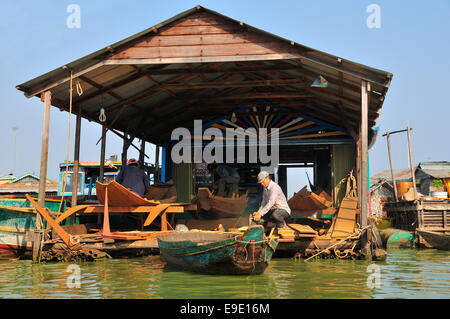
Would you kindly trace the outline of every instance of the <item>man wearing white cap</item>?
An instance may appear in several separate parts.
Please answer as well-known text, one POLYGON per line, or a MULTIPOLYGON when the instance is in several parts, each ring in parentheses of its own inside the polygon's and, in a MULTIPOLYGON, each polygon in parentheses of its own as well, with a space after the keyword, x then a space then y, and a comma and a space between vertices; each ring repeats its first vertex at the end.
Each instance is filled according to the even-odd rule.
POLYGON ((291 210, 288 205, 286 198, 280 186, 271 180, 268 172, 262 170, 258 175, 258 183, 262 185, 264 189, 263 194, 261 205, 258 211, 253 213, 252 217, 255 222, 259 222, 263 216, 264 222, 270 221, 275 223, 277 229, 286 227, 286 223, 285 220, 290 217, 291 210))

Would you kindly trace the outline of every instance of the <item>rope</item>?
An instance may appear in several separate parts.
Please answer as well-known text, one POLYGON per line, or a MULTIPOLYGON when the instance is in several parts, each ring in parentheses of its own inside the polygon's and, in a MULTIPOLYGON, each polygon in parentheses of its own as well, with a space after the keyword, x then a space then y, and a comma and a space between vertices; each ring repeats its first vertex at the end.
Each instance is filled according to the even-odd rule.
MULTIPOLYGON (((72 105, 73 89, 73 73, 71 70, 70 77, 70 81, 69 110, 69 125, 68 142, 67 155, 65 171, 63 174, 63 181, 61 191, 62 189, 62 195, 59 207, 59 211, 61 211, 61 209, 64 198, 65 189, 68 170, 69 161, 70 149, 71 126, 72 105), (66 178, 64 178, 65 175, 66 178)), ((72 194, 74 190, 72 188, 72 194)), ((78 84, 77 86, 77 91, 78 89, 78 84)))
POLYGON ((348 240, 349 239, 356 239, 360 237, 363 231, 373 226, 369 225, 361 229, 358 228, 354 233, 336 243, 330 246, 311 256, 308 258, 304 260, 307 261, 336 246, 348 240))
POLYGON ((346 180, 346 188, 345 197, 355 197, 357 196, 356 187, 356 180, 353 174, 353 169, 352 169, 347 176, 340 180, 340 181, 336 186, 336 187, 345 182, 346 180))

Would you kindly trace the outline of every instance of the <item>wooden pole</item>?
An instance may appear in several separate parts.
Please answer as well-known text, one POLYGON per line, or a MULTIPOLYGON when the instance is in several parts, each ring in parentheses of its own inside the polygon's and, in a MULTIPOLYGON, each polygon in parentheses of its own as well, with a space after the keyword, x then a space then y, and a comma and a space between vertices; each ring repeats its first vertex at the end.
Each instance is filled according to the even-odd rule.
POLYGON ((129 138, 128 134, 124 132, 123 145, 121 157, 122 167, 125 167, 127 163, 127 152, 129 145, 129 138))
POLYGON ((100 165, 99 182, 102 183, 104 182, 104 169, 105 157, 106 139, 106 128, 107 128, 105 124, 103 124, 102 127, 102 133, 101 150, 100 161, 100 165))
POLYGON ((386 133, 387 139, 388 152, 390 167, 392 180, 394 191, 394 197, 396 202, 398 202, 398 196, 397 191, 395 178, 393 166, 391 153, 390 138, 390 133, 388 132, 386 133))
POLYGON ((155 169, 154 180, 161 180, 160 176, 159 165, 160 147, 159 145, 155 145, 155 169))
POLYGON ((145 141, 143 138, 141 141, 141 145, 139 155, 139 165, 142 169, 144 167, 144 163, 145 147, 145 141))
MULTIPOLYGON (((81 107, 80 105, 76 120, 75 140, 74 147, 74 157, 73 178, 72 197, 71 206, 73 207, 77 205, 77 198, 79 179, 79 161, 80 145, 81 123, 81 107)), ((75 216, 71 216, 71 223, 72 225, 75 221, 75 216)))
MULTIPOLYGON (((362 79, 361 86, 361 193, 361 208, 360 212, 361 216, 361 227, 367 227, 368 202, 368 106, 369 100, 368 91, 368 82, 362 79)), ((366 256, 370 258, 370 245, 367 245, 367 231, 361 237, 361 247, 365 250, 366 256)))
MULTIPOLYGON (((40 170, 40 174, 38 196, 38 203, 41 207, 45 207, 45 197, 47 174, 48 155, 49 135, 50 114, 51 98, 51 91, 45 91, 41 96, 44 102, 43 129, 42 134, 41 155, 40 170)), ((43 234, 42 233, 43 224, 42 220, 41 215, 37 213, 36 216, 36 232, 34 233, 33 244, 33 255, 32 253, 33 262, 40 262, 40 257, 42 238, 43 234)))
POLYGON ((417 197, 416 181, 415 177, 415 173, 413 167, 413 157, 412 152, 411 135, 410 133, 411 129, 408 125, 407 127, 408 141, 409 154, 410 166, 411 176, 413 184, 414 194, 414 199, 418 198, 417 197))

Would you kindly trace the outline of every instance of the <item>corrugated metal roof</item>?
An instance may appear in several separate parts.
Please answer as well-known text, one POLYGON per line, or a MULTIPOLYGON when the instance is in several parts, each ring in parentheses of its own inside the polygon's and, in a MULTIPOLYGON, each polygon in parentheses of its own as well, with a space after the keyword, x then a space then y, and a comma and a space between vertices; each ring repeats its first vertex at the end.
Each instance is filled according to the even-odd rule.
POLYGON ((450 162, 444 161, 438 161, 434 162, 421 162, 418 167, 420 169, 426 173, 427 174, 435 178, 450 178, 450 162))
MULTIPOLYGON (((392 178, 391 170, 389 169, 380 172, 370 177, 371 183, 372 185, 382 180, 386 180, 390 182, 392 178)), ((406 169, 394 170, 394 176, 396 180, 397 181, 409 181, 412 179, 411 176, 411 172, 409 168, 406 169)), ((414 166, 414 172, 415 172, 418 166, 414 166)))

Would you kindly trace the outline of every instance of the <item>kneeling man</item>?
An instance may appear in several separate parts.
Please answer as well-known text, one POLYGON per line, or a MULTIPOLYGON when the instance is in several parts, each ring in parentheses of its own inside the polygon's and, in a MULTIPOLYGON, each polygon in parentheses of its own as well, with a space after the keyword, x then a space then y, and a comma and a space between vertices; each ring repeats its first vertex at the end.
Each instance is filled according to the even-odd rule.
POLYGON ((259 222, 263 216, 264 224, 268 221, 274 222, 276 224, 276 228, 279 229, 287 227, 286 223, 286 219, 290 217, 291 210, 288 205, 286 198, 280 186, 271 180, 268 172, 262 170, 258 175, 258 183, 262 185, 264 189, 263 194, 261 205, 258 211, 253 213, 253 219, 255 222, 259 222))

